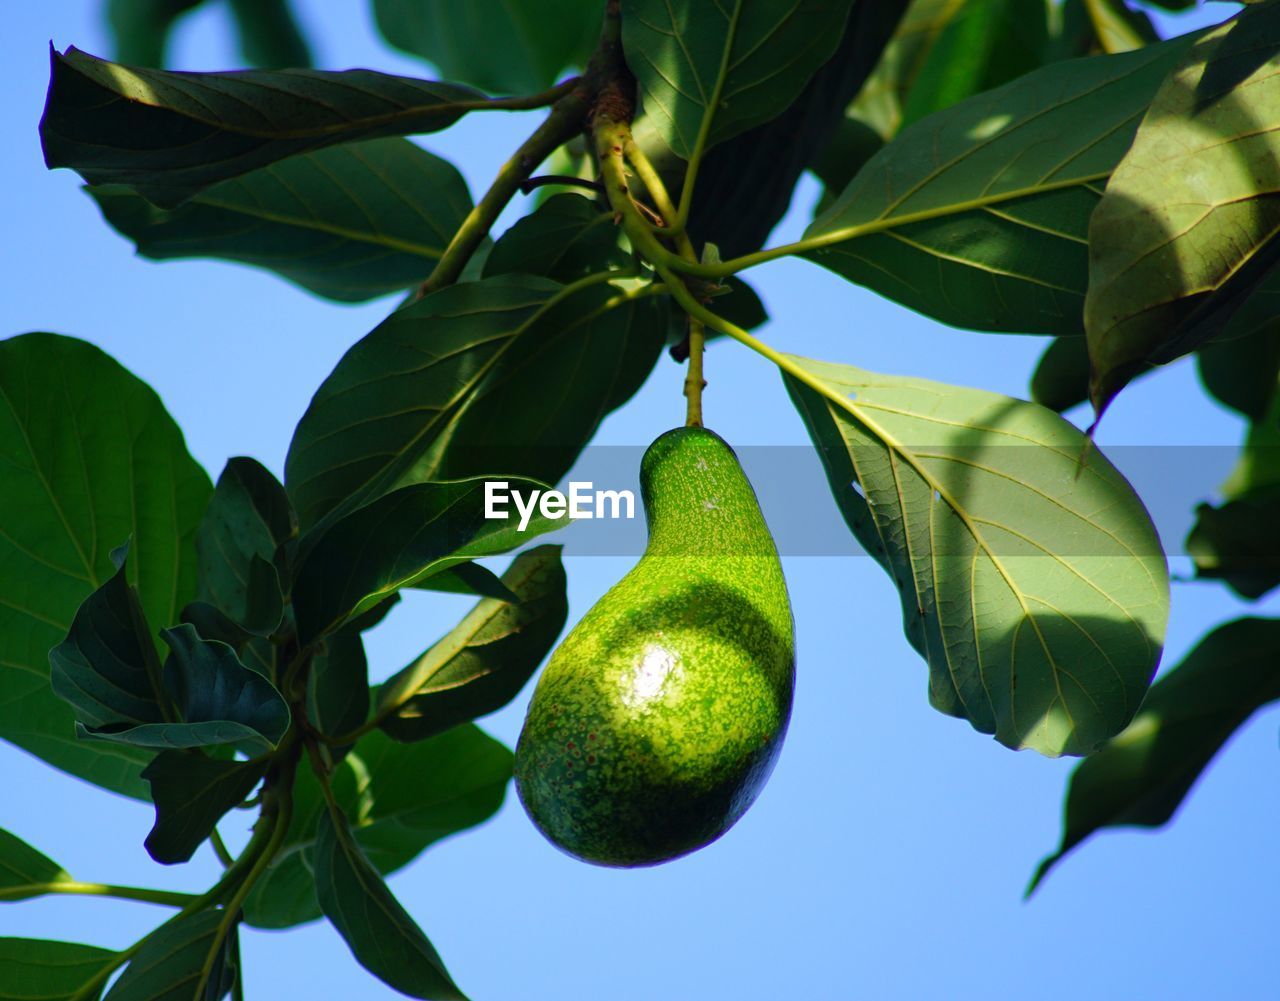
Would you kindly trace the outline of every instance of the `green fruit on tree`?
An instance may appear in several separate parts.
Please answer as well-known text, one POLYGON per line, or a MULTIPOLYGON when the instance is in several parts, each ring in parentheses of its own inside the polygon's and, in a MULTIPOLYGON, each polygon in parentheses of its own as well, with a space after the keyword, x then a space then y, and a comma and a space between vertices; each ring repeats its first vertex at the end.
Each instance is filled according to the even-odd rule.
POLYGON ((516 751, 515 776, 520 799, 536 825, 556 846, 585 861, 612 866, 655 865, 695 850, 718 838, 743 815, 765 783, 778 755, 790 714, 794 684, 793 620, 779 557, 752 488, 733 450, 718 435, 697 426, 667 431, 648 448, 641 465, 641 491, 649 529, 649 545, 637 565, 590 609, 550 658, 534 694, 516 751))

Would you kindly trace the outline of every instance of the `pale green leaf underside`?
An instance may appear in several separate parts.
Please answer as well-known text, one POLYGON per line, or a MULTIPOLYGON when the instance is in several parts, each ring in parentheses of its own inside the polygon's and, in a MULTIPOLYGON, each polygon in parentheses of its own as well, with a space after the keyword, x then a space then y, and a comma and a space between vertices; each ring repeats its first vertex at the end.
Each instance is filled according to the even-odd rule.
POLYGON ((1280 59, 1280 9, 1271 4, 1250 9, 1201 38, 1156 94, 1128 152, 1116 170, 1090 223, 1091 265, 1085 315, 1100 403, 1118 389, 1132 368, 1149 360, 1166 361, 1196 346, 1177 339, 1179 318, 1189 307, 1188 298, 1217 290, 1242 270, 1280 230, 1280 59))
POLYGON ((1083 328, 1082 312, 1088 277, 1087 223, 1113 168, 1124 154, 1151 97, 1190 41, 1178 39, 1126 54, 1065 61, 1051 65, 927 117, 909 127, 865 164, 838 200, 805 231, 805 255, 841 275, 941 321, 956 326, 1002 332, 1080 334, 1083 328))
POLYGON ((1096 450, 1079 466, 1086 442, 1078 430, 1043 407, 987 392, 794 358, 823 392, 787 375, 788 388, 823 456, 833 492, 851 528, 863 546, 885 566, 901 592, 906 634, 930 667, 930 699, 941 711, 964 718, 1012 748, 1030 747, 1049 755, 1087 753, 1124 727, 1136 711, 1159 658, 1169 606, 1166 560, 1145 508, 1119 472, 1096 450))

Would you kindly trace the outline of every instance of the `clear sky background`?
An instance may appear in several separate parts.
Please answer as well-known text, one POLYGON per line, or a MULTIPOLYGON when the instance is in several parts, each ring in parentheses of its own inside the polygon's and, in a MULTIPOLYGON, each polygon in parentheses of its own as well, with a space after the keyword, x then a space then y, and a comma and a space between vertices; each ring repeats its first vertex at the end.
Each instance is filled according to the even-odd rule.
MULTIPOLYGON (((433 847, 391 884, 437 945, 459 983, 476 1001, 612 999, 947 999, 1276 998, 1275 891, 1280 882, 1277 709, 1262 712, 1227 746, 1168 830, 1098 835, 1057 868, 1030 904, 1020 898, 1036 862, 1057 844, 1062 793, 1073 762, 1012 752, 926 704, 926 668, 902 637, 896 591, 867 557, 793 557, 786 561, 798 636, 798 690, 791 730, 777 770, 757 804, 721 842, 655 870, 596 869, 559 854, 534 831, 513 795, 491 823, 433 847)), ((44 170, 36 130, 48 77, 47 42, 110 55, 98 0, 9 1, 0 43, 3 227, 0 254, 3 336, 44 328, 97 343, 160 392, 196 457, 215 478, 228 456, 249 454, 280 474, 289 438, 312 393, 346 348, 390 311, 392 300, 351 308, 321 302, 268 274, 221 262, 146 263, 103 223, 72 172, 44 170)), ((774 317, 761 336, 788 352, 1021 395, 1044 340, 955 331, 918 316, 803 261, 780 261, 751 272, 774 317)), ((221 871, 206 848, 187 867, 160 868, 142 850, 152 810, 77 781, 8 745, 0 745, 1 823, 81 878, 201 891, 221 871)), ((1103 445, 1147 445, 1114 453, 1154 506, 1167 547, 1180 547, 1194 501, 1211 497, 1242 434, 1241 421, 1207 401, 1186 358, 1131 387, 1112 406, 1099 438, 1103 445)), ((321 921, 286 933, 243 932, 248 998, 374 999, 397 996, 359 968, 334 930, 321 921)), ((808 442, 771 365, 737 345, 717 342, 708 355, 707 423, 737 446, 808 442)), ((168 913, 123 901, 51 898, 0 908, 0 935, 51 937, 124 948, 168 913)), ((295 0, 323 68, 364 67, 422 75, 423 67, 380 46, 363 0, 295 0)), ((414 593, 367 639, 374 676, 388 676, 446 631, 470 604, 466 599, 414 593)), ((422 144, 458 164, 477 195, 537 117, 473 116, 422 144)), ((641 446, 683 419, 682 370, 665 358, 635 401, 606 422, 597 441, 641 446)), ((1176 583, 1164 666, 1172 665, 1212 625, 1252 610, 1276 615, 1280 601, 1245 607, 1215 585, 1176 583)), ((183 22, 173 53, 180 69, 227 69, 239 64, 220 4, 183 22)), ((631 559, 582 557, 569 560, 571 624, 629 567, 631 559)), ((482 725, 513 744, 531 689, 482 725)), ((794 238, 805 223, 817 189, 806 183, 775 239, 794 238)), ((1212 4, 1187 18, 1163 21, 1177 29, 1227 16, 1232 5, 1212 4)), ((229 840, 243 842, 247 813, 223 823, 229 840)), ((1188 560, 1174 559, 1174 575, 1189 576, 1188 560)))

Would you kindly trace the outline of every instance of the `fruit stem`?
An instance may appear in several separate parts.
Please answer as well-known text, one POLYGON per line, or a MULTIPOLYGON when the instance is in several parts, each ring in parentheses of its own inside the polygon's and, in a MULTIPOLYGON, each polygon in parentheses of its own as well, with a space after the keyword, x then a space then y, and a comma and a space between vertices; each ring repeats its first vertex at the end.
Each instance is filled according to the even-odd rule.
POLYGON ((702 413, 702 391, 706 385, 703 375, 703 360, 705 337, 704 322, 690 316, 688 326, 689 353, 684 391, 687 401, 686 426, 699 427, 703 426, 702 413))

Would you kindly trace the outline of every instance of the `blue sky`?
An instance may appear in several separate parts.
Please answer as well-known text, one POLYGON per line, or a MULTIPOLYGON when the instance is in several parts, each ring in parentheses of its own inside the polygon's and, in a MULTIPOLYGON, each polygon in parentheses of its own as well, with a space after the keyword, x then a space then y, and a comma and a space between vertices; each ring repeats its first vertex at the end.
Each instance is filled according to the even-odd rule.
MULTIPOLYGON (((1168 831, 1102 834, 1062 864, 1030 905, 1020 895, 1037 860, 1056 845, 1062 793, 1072 763, 1012 752, 926 705, 926 668, 902 638, 896 592, 868 558, 792 557, 785 562, 798 628, 798 690, 791 730, 777 770, 759 802, 730 834, 709 849, 659 869, 620 872, 586 866, 556 852, 535 832, 513 797, 489 825, 436 846, 391 882, 474 999, 960 999, 1028 995, 1041 999, 1274 997, 1273 889, 1279 882, 1276 708, 1258 715, 1227 747, 1168 831)), ((292 429, 314 389, 348 346, 378 323, 392 302, 345 308, 315 300, 270 275, 227 263, 142 261, 106 227, 70 172, 45 172, 35 134, 47 79, 47 42, 109 54, 96 0, 11 4, 3 39, 0 184, 7 196, 0 268, 5 335, 45 328, 99 344, 158 391, 213 477, 230 455, 251 454, 279 473, 292 429)), ((1021 395, 1043 340, 953 331, 878 298, 806 262, 782 260, 751 273, 774 317, 761 336, 791 353, 1021 395)), ((7 789, 0 822, 84 879, 202 890, 219 869, 206 849, 189 866, 162 870, 142 850, 151 810, 82 784, 3 744, 0 765, 7 789)), ((1186 359, 1136 384, 1113 404, 1099 437, 1104 446, 1234 446, 1242 423, 1206 400, 1186 359)), ((243 934, 248 998, 396 997, 360 969, 324 922, 283 934, 243 934)), ((733 344, 717 343, 708 354, 707 422, 735 445, 802 444, 808 440, 771 365, 733 344)), ((66 898, 0 907, 0 932, 124 947, 165 916, 145 905, 66 898)), ((1189 524, 1189 503, 1211 496, 1230 453, 1204 448, 1196 461, 1158 462, 1159 450, 1115 453, 1157 505, 1167 546, 1176 547, 1189 524)), ((297 0, 324 67, 424 72, 378 44, 365 4, 297 0)), ((415 593, 368 639, 374 674, 388 676, 436 639, 469 606, 467 600, 415 593)), ((422 144, 459 165, 476 195, 536 118, 472 116, 422 144)), ((665 359, 633 403, 607 420, 598 442, 641 446, 684 418, 680 368, 665 359)), ((1279 605, 1243 606, 1217 587, 1176 582, 1165 662, 1170 666, 1215 622, 1279 605)), ((228 69, 238 61, 220 10, 185 21, 173 54, 182 69, 228 69)), ((583 556, 568 563, 572 623, 629 567, 628 559, 583 556)), ((528 692, 483 726, 510 744, 521 723, 528 692)), ((797 235, 817 191, 806 184, 776 239, 797 235)), ((1209 4, 1207 17, 1224 17, 1229 6, 1209 4)))

